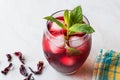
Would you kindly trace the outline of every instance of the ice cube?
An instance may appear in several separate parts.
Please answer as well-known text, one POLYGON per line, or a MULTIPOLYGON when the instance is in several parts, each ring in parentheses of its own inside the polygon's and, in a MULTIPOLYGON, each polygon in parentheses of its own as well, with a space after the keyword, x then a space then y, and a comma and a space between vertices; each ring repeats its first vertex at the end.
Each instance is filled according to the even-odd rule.
POLYGON ((70 47, 78 47, 79 46, 83 43, 83 39, 81 37, 77 36, 71 36, 69 39, 69 43, 70 47))
MULTIPOLYGON (((58 26, 55 22, 53 22, 51 27, 50 30, 51 31, 59 31, 64 30, 62 28, 58 26)), ((61 20, 57 20, 59 21, 64 24, 65 23, 61 20)))
POLYGON ((64 35, 59 35, 55 37, 49 41, 50 46, 49 44, 50 48, 50 49, 53 54, 62 53, 66 50, 64 48, 65 44, 64 35))
POLYGON ((64 56, 66 57, 61 58, 60 62, 65 65, 67 66, 71 66, 75 64, 76 61, 74 57, 70 57, 64 56))
POLYGON ((63 47, 65 43, 64 36, 65 35, 57 35, 56 38, 55 36, 53 40, 52 38, 52 42, 55 44, 57 45, 55 46, 62 47, 63 47))

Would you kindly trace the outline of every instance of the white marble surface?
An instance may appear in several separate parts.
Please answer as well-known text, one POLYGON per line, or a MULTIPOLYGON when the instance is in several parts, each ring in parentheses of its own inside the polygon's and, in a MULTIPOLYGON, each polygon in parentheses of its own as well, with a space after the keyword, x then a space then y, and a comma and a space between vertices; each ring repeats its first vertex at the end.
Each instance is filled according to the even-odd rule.
MULTIPOLYGON (((120 0, 0 0, 0 70, 2 70, 6 65, 7 67, 8 63, 5 54, 8 53, 12 53, 16 51, 21 51, 24 55, 26 59, 26 66, 30 66, 36 68, 36 64, 39 60, 43 60, 45 63, 45 68, 42 75, 36 76, 35 75, 36 80, 91 80, 93 67, 94 66, 94 62, 96 55, 101 48, 109 49, 113 49, 119 51, 120 51, 120 23, 120 0), (42 47, 42 36, 46 21, 42 18, 44 17, 51 14, 56 11, 58 10, 65 9, 71 9, 78 5, 82 5, 84 16, 85 14, 88 18, 91 24, 95 29, 96 32, 93 35, 93 40, 92 49, 90 54, 87 60, 81 68, 76 74, 67 76, 59 73, 54 70, 47 62, 43 54, 42 47)), ((10 71, 8 75, 6 76, 5 76, 0 73, 0 80, 22 80, 25 78, 19 74, 19 70, 18 70, 20 63, 16 57, 12 60, 12 61, 14 65, 14 69, 10 71)))

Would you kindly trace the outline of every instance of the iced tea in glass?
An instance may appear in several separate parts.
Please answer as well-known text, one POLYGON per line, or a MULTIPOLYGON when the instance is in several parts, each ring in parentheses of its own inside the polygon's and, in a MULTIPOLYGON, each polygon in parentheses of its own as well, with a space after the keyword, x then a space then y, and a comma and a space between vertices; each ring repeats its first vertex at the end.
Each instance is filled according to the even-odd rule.
MULTIPOLYGON (((69 74, 70 74, 78 70, 85 61, 87 58, 90 52, 91 46, 91 34, 79 33, 73 34, 75 35, 70 35, 68 40, 65 40, 64 38, 66 34, 66 30, 65 30, 60 27, 55 23, 53 22, 47 21, 46 28, 45 32, 44 30, 43 41, 43 50, 46 58, 50 65, 56 70, 62 73, 69 74), (76 49, 80 51, 82 53, 79 55, 69 56, 67 55, 68 53, 67 49, 65 45, 66 42, 68 45, 69 46, 76 49)), ((62 11, 58 11, 52 14, 52 16, 62 23, 64 24, 65 23, 64 20, 63 16, 64 10, 60 10, 62 11)), ((83 17, 83 23, 85 23, 90 25, 88 20, 84 15, 83 17)))

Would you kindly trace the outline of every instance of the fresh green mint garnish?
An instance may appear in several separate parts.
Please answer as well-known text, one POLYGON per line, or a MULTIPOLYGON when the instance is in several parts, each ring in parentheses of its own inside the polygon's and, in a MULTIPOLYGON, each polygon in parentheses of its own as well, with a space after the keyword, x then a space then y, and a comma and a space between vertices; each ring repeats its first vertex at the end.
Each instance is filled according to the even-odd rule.
MULTIPOLYGON (((90 34, 96 31, 88 24, 84 23, 83 22, 83 17, 82 10, 81 6, 78 6, 74 8, 74 9, 70 11, 71 10, 65 10, 64 13, 64 20, 65 24, 62 23, 52 16, 48 16, 44 18, 44 19, 48 20, 52 22, 54 22, 60 27, 66 30, 67 31, 67 35, 65 35, 65 40, 68 40, 69 39, 69 35, 71 35, 75 33, 81 33, 82 32, 83 33, 90 34)), ((78 50, 69 46, 68 45, 66 41, 66 44, 67 52, 69 56, 74 55, 78 55, 82 53, 78 50)))

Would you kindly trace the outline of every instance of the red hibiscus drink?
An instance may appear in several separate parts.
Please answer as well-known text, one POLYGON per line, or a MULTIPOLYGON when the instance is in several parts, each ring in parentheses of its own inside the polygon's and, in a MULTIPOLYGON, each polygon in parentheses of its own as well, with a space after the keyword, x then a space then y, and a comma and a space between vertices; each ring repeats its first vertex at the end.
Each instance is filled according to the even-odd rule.
MULTIPOLYGON (((80 68, 87 58, 90 52, 91 46, 91 34, 87 34, 83 32, 79 32, 79 33, 77 32, 71 35, 68 35, 66 40, 67 30, 64 29, 58 26, 55 22, 47 21, 47 26, 43 36, 43 49, 45 56, 49 63, 53 68, 59 72, 67 74, 70 74, 75 72, 80 68), (80 51, 79 52, 81 53, 79 54, 76 53, 78 52, 75 51, 74 53, 74 50, 80 51), (77 55, 72 55, 70 54, 74 54, 75 52, 77 55), (68 47, 69 45, 69 49, 68 47), (73 50, 70 50, 71 49, 73 50)), ((64 10, 56 12, 53 14, 52 15, 56 20, 60 22, 64 25, 66 25, 64 18, 64 10)), ((88 24, 89 25, 88 19, 84 16, 83 17, 82 23, 84 24, 88 24)))

